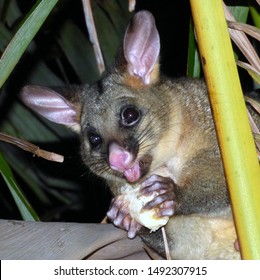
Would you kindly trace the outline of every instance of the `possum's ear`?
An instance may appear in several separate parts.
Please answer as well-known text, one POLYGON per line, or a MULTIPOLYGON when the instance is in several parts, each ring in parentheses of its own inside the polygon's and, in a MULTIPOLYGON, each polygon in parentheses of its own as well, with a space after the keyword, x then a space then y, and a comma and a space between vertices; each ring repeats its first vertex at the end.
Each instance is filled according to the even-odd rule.
POLYGON ((135 85, 137 81, 133 81, 136 79, 144 85, 149 85, 154 83, 158 80, 159 76, 159 63, 160 41, 159 35, 156 27, 154 18, 150 12, 146 11, 141 11, 136 13, 133 18, 129 25, 125 35, 123 48, 124 50, 124 56, 127 62, 127 73, 125 81, 127 84, 131 84, 135 85))
POLYGON ((77 132, 79 132, 80 128, 79 117, 80 113, 80 109, 74 104, 70 102, 64 97, 54 90, 45 87, 37 86, 25 86, 22 90, 20 96, 21 101, 27 106, 34 111, 49 120, 56 123, 65 125, 77 132))

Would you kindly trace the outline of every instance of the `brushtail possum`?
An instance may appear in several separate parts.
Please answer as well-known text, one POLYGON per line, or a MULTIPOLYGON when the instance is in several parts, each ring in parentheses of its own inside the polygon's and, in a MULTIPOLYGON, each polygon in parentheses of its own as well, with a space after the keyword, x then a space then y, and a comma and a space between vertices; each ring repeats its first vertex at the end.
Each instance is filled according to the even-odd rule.
POLYGON ((153 16, 148 11, 139 11, 133 18, 127 29, 122 47, 110 72, 95 85, 73 86, 61 89, 53 89, 37 86, 27 86, 23 88, 21 95, 22 100, 27 106, 51 121, 65 125, 78 132, 81 139, 81 154, 84 162, 92 172, 106 179, 114 195, 108 216, 116 226, 126 229, 130 238, 139 233, 146 243, 160 253, 164 255, 164 248, 159 230, 152 233, 144 231, 142 225, 131 216, 128 203, 124 203, 122 187, 128 185, 140 187, 138 197, 156 194, 152 199, 144 204, 142 211, 156 208, 158 217, 168 217, 169 221, 165 226, 171 253, 173 259, 240 259, 240 254, 233 248, 236 236, 224 174, 206 87, 203 81, 185 78, 173 80, 160 76, 159 63, 160 40, 153 16))

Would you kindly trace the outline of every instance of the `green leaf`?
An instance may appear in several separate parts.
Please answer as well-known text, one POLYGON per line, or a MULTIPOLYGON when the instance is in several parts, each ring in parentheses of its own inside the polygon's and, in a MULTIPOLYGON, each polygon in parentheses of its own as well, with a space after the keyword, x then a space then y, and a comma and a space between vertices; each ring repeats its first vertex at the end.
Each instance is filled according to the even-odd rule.
POLYGON ((103 11, 104 10, 107 16, 113 25, 113 29, 118 33, 119 39, 122 39, 130 19, 131 15, 127 8, 128 6, 128 1, 124 1, 120 0, 118 2, 116 1, 100 1, 99 4, 103 11), (119 5, 121 4, 122 6, 119 5))
POLYGON ((236 21, 244 23, 246 23, 248 16, 249 11, 249 7, 243 6, 228 6, 229 9, 233 16, 235 17, 236 21))
POLYGON ((34 67, 34 70, 30 77, 30 83, 35 84, 43 84, 47 86, 54 86, 52 85, 59 86, 64 86, 64 82, 53 72, 50 70, 44 61, 40 60, 39 63, 38 61, 34 67))
POLYGON ((99 77, 98 69, 97 67, 97 63, 95 59, 93 48, 91 44, 87 38, 82 32, 74 23, 70 21, 66 21, 61 32, 59 42, 60 46, 73 69, 79 78, 82 83, 92 83, 96 81, 99 77))
POLYGON ((18 30, 15 35, 12 39, 2 56, 0 66, 0 89, 18 62, 28 46, 44 22, 47 17, 50 13, 55 5, 59 0, 39 0, 34 6, 31 10, 21 26, 18 30))
POLYGON ((255 3, 251 1, 250 0, 251 5, 250 6, 250 11, 255 27, 260 28, 260 15, 259 6, 258 8, 257 3, 255 3))
POLYGON ((104 56, 105 63, 107 67, 111 66, 111 65, 114 60, 116 53, 117 50, 122 39, 121 37, 115 29, 106 12, 104 11, 99 7, 95 7, 93 14, 97 32, 98 37, 102 52, 104 56))
POLYGON ((187 74, 189 77, 198 78, 200 77, 201 73, 201 66, 199 54, 197 44, 195 39, 194 30, 194 26, 192 20, 190 20, 189 32, 189 36, 188 55, 187 70, 187 74))
POLYGON ((8 25, 9 26, 13 26, 22 15, 22 14, 18 6, 18 5, 17 1, 12 0, 8 1, 4 1, 2 0, 0 6, 1 16, 1 20, 6 22, 8 25))
POLYGON ((20 189, 16 182, 13 174, 2 154, 0 152, 0 171, 12 195, 21 214, 24 220, 29 221, 38 221, 39 219, 38 215, 36 213, 27 200, 20 189))

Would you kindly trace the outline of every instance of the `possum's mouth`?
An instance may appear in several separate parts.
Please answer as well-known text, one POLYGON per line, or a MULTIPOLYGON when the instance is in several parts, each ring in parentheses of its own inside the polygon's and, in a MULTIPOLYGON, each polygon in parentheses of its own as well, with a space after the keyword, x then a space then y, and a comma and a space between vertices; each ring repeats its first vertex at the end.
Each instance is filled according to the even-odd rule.
POLYGON ((148 155, 145 155, 141 157, 134 153, 130 152, 117 143, 116 142, 112 142, 109 147, 109 152, 108 163, 111 169, 117 174, 124 177, 129 182, 133 183, 139 180, 146 175, 149 170, 152 160, 152 156, 148 155))
POLYGON ((148 172, 149 171, 152 160, 152 156, 148 155, 144 155, 140 160, 137 159, 130 168, 126 169, 123 173, 124 177, 130 182, 133 183, 143 178, 148 172))
POLYGON ((132 183, 138 181, 140 179, 141 175, 141 170, 139 162, 135 162, 133 166, 123 172, 124 177, 130 182, 132 183))

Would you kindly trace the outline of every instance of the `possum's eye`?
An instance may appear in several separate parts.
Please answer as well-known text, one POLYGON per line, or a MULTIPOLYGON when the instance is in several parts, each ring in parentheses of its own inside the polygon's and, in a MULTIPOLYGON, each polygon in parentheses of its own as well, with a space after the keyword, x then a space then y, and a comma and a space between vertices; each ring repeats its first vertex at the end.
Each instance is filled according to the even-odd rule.
POLYGON ((101 136, 95 133, 89 133, 88 136, 89 142, 93 149, 94 148, 98 148, 102 142, 102 140, 101 136))
POLYGON ((141 117, 141 114, 139 110, 135 107, 131 105, 129 105, 125 107, 121 110, 121 124, 126 127, 131 127, 137 124, 139 121, 141 117))

